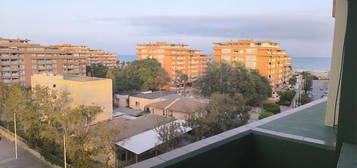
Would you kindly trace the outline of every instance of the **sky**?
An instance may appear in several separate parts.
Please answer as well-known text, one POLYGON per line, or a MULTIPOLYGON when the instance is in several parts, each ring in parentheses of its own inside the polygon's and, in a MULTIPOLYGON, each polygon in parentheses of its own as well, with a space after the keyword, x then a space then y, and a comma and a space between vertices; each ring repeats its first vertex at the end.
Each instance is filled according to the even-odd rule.
POLYGON ((23 38, 30 39, 32 43, 38 43, 44 45, 68 43, 78 45, 86 45, 94 49, 102 49, 119 55, 120 60, 130 60, 134 58, 136 44, 160 41, 189 44, 191 48, 201 50, 205 54, 212 55, 213 42, 248 39, 253 40, 269 40, 281 43, 281 48, 286 50, 289 56, 296 57, 331 57, 334 22, 332 15, 332 0, 272 0, 268 1, 258 0, 0 0, 0 37, 7 38, 23 38))

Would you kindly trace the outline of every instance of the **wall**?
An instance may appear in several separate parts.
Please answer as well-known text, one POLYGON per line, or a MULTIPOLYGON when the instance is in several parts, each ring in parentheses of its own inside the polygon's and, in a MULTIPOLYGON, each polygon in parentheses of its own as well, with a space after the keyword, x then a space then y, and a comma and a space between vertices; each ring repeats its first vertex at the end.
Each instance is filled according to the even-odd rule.
POLYGON ((329 92, 328 97, 327 108, 325 118, 325 125, 333 127, 338 122, 339 106, 339 95, 340 91, 339 86, 341 67, 342 56, 344 43, 346 26, 347 22, 347 0, 337 0, 335 8, 336 9, 335 18, 336 19, 335 24, 334 40, 333 45, 332 57, 331 66, 329 74, 329 84, 328 88, 329 92))
POLYGON ((154 167, 159 168, 165 167, 170 168, 206 168, 210 167, 215 168, 228 168, 232 167, 237 168, 255 168, 256 160, 253 156, 252 143, 251 135, 238 135, 227 139, 215 144, 210 145, 207 147, 199 149, 177 159, 166 162, 161 165, 154 167))
POLYGON ((154 103, 165 100, 166 99, 161 98, 153 99, 139 98, 141 97, 130 96, 129 99, 129 107, 133 109, 138 110, 144 111, 146 105, 154 103), (139 102, 139 107, 136 107, 136 102, 139 102))
POLYGON ((101 121, 109 119, 111 119, 113 110, 112 91, 112 83, 111 79, 107 79, 103 80, 96 80, 84 82, 80 82, 67 80, 62 80, 58 83, 65 88, 62 89, 65 90, 69 92, 70 93, 69 97, 74 101, 72 102, 74 106, 83 105, 95 105, 100 106, 103 108, 103 112, 99 114, 96 115, 95 123, 97 121, 101 121))
POLYGON ((129 106, 128 101, 129 103, 129 95, 125 95, 115 94, 114 98, 116 99, 114 101, 117 106, 122 107, 127 107, 129 106))
POLYGON ((254 158, 257 164, 256 168, 336 168, 337 162, 335 150, 327 147, 314 145, 287 139, 280 137, 255 133, 253 135, 253 150, 255 155, 254 158))
POLYGON ((103 112, 97 115, 94 122, 106 120, 111 119, 113 110, 112 83, 111 79, 91 80, 82 82, 73 80, 63 80, 63 76, 58 76, 60 75, 55 76, 48 74, 39 74, 37 75, 32 75, 32 81, 31 79, 32 86, 40 85, 41 86, 55 89, 68 92, 70 94, 69 97, 72 101, 71 106, 75 107, 79 105, 93 105, 102 106, 103 112))

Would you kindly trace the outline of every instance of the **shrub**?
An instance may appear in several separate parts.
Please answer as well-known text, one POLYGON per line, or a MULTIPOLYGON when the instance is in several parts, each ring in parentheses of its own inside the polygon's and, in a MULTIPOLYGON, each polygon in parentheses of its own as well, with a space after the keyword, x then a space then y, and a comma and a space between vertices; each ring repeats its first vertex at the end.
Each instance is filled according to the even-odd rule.
POLYGON ((307 103, 311 102, 311 98, 306 94, 302 94, 300 98, 301 105, 307 104, 307 103))
POLYGON ((264 103, 263 105, 263 109, 266 111, 272 112, 272 113, 276 114, 281 112, 280 107, 278 104, 272 103, 264 103))
POLYGON ((263 112, 259 115, 259 119, 261 119, 269 117, 275 114, 271 112, 263 112))
POLYGON ((291 102, 294 97, 296 93, 294 90, 290 90, 283 92, 279 93, 280 97, 280 99, 278 103, 278 104, 283 105, 290 106, 291 102))

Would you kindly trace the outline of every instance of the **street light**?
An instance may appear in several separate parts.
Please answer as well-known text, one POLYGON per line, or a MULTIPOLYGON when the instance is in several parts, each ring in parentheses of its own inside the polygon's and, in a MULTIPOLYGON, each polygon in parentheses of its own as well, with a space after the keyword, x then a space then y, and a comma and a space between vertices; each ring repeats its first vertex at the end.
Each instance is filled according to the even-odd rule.
POLYGON ((64 150, 64 167, 67 168, 66 157, 66 141, 65 130, 63 136, 64 150))
POLYGON ((18 159, 18 155, 17 142, 17 125, 16 116, 16 112, 14 112, 14 127, 15 141, 15 158, 18 159))

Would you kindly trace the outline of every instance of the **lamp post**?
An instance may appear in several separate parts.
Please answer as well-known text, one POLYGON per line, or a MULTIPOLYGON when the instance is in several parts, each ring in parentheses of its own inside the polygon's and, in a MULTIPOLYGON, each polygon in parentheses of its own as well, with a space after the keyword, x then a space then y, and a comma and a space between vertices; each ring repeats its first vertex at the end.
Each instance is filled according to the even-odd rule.
POLYGON ((64 167, 67 168, 66 157, 66 137, 65 130, 63 136, 64 150, 64 167))
POLYGON ((14 112, 14 127, 15 141, 15 158, 18 159, 18 155, 17 142, 17 125, 16 116, 16 112, 14 112))

